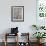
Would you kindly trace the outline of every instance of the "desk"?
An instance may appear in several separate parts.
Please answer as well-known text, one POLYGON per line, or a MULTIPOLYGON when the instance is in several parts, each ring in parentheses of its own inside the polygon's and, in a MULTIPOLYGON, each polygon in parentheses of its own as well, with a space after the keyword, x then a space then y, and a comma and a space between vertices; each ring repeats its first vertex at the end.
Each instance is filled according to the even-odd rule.
POLYGON ((8 36, 7 38, 8 35, 9 37, 12 36, 17 36, 17 43, 16 41, 17 44, 14 46, 18 46, 18 37, 18 33, 14 34, 6 33, 5 36, 5 46, 7 46, 8 42, 7 41, 8 36))
POLYGON ((15 46, 20 46, 18 45, 22 46, 21 45, 23 46, 24 43, 26 46, 30 46, 29 37, 29 33, 21 33, 21 36, 24 36, 22 37, 26 36, 27 42, 24 41, 24 42, 19 43, 18 40, 18 34, 19 33, 15 34, 6 33, 5 36, 5 46, 7 46, 8 42, 7 41, 8 36, 7 38, 8 35, 10 39, 10 36, 17 36, 17 41, 15 46))

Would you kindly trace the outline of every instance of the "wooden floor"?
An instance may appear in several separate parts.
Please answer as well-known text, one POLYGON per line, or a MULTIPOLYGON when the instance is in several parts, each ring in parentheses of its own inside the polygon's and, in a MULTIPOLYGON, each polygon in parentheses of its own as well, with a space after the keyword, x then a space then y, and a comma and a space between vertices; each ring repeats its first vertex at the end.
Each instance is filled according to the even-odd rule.
MULTIPOLYGON (((10 44, 9 42, 7 46, 15 46, 15 41, 14 43, 10 42, 10 44)), ((34 42, 30 43, 30 46, 37 46, 37 43, 32 43, 34 42)), ((0 46, 4 46, 4 45, 3 41, 2 44, 0 41, 0 46)), ((46 43, 43 43, 45 44, 40 46, 46 46, 46 43)), ((21 46, 22 46, 22 45, 21 44, 21 46)), ((24 44, 24 46, 25 46, 25 45, 24 44)))

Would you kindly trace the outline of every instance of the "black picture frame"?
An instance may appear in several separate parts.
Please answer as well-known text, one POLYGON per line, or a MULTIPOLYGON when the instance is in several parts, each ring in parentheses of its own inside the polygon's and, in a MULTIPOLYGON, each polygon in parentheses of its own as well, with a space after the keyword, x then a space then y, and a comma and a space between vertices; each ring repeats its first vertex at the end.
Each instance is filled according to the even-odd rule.
POLYGON ((24 20, 24 6, 11 6, 11 21, 14 22, 23 22, 24 20))

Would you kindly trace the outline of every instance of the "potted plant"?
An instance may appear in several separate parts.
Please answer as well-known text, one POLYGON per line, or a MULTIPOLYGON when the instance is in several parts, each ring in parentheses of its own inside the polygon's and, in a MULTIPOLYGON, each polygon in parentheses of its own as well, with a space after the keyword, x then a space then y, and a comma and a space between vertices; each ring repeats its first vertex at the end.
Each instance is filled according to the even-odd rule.
POLYGON ((45 29, 45 26, 41 26, 40 29, 45 29))
POLYGON ((33 24, 32 26, 34 29, 39 30, 38 26, 33 24))
POLYGON ((38 43, 40 43, 40 41, 42 38, 46 38, 43 36, 46 36, 46 33, 44 32, 36 32, 33 34, 37 39, 38 43))
POLYGON ((41 26, 33 25, 31 26, 37 30, 41 29, 45 29, 45 26, 41 26))

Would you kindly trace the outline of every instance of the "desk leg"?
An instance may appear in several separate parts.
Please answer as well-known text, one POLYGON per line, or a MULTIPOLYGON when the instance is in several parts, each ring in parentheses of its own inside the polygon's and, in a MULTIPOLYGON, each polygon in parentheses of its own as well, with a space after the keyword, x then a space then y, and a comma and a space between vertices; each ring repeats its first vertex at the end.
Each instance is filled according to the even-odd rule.
POLYGON ((7 42, 5 40, 5 46, 7 46, 7 42))
POLYGON ((17 36, 17 45, 15 46, 18 46, 18 33, 17 36))
POLYGON ((4 43, 5 41, 5 46, 7 46, 7 36, 5 34, 5 40, 4 43))
POLYGON ((18 33, 15 39, 16 41, 16 42, 15 46, 18 46, 18 33))

